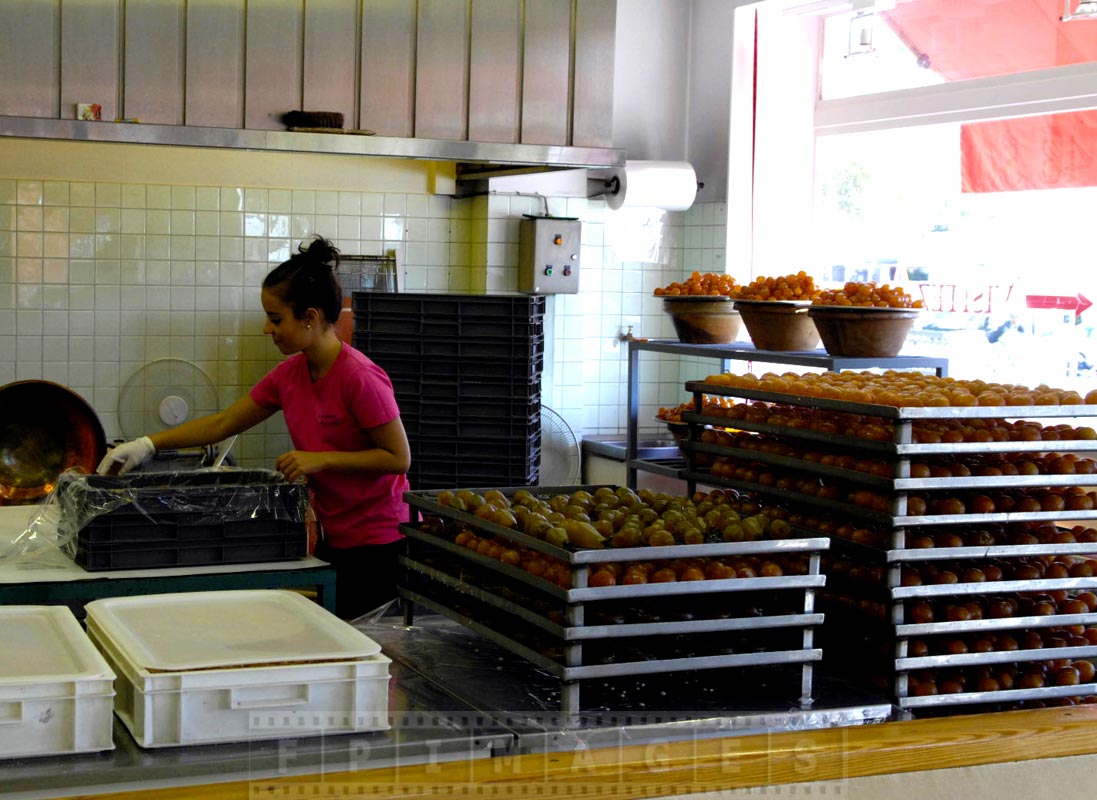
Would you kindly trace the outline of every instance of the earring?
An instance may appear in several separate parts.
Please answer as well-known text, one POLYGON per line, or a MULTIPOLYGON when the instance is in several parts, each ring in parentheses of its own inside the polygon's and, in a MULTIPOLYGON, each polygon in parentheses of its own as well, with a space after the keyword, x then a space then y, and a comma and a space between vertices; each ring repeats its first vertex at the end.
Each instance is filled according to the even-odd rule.
POLYGON ((306 329, 311 329, 311 324, 307 323, 306 325, 306 329))

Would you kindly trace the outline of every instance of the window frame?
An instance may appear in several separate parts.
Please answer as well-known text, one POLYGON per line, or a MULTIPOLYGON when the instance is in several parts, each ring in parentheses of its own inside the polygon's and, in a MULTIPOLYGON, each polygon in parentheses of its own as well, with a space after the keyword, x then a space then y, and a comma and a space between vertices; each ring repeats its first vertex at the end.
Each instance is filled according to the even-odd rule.
POLYGON ((728 270, 740 278, 791 268, 797 261, 794 248, 804 244, 780 233, 788 220, 814 213, 815 143, 819 137, 948 123, 955 124, 1097 109, 1097 62, 827 100, 819 99, 824 14, 850 11, 850 0, 825 0, 809 3, 792 0, 762 0, 743 3, 736 9, 732 39, 732 74, 729 131, 728 215, 726 250, 728 270), (803 100, 809 90, 815 99, 810 114, 768 117, 786 98, 767 96, 767 76, 758 74, 767 64, 767 29, 776 34, 778 47, 768 48, 788 54, 790 46, 813 50, 806 59, 801 52, 794 64, 814 63, 814 67, 783 81, 791 98, 803 100), (800 168, 790 169, 787 156, 790 152, 799 160, 800 168))

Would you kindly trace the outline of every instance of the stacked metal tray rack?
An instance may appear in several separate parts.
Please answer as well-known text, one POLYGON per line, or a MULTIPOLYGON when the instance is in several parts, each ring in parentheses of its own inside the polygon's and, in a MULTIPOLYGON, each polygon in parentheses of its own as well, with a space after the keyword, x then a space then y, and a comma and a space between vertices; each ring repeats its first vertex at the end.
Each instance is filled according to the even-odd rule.
POLYGON ((945 358, 917 356, 899 356, 888 358, 839 357, 831 355, 822 350, 789 352, 759 350, 749 343, 714 344, 692 344, 671 340, 634 340, 629 340, 627 393, 628 413, 626 436, 626 484, 632 488, 636 487, 638 470, 676 478, 684 462, 655 461, 638 458, 638 423, 640 390, 641 352, 649 352, 689 357, 720 359, 723 371, 727 371, 730 360, 819 368, 834 371, 874 369, 915 369, 931 371, 942 377, 947 375, 948 362, 945 358))
MULTIPOLYGON (((406 599, 406 623, 411 625, 415 603, 456 621, 533 663, 560 681, 560 713, 572 718, 581 712, 581 687, 590 681, 643 676, 679 676, 686 672, 768 666, 789 668, 800 695, 784 698, 806 709, 812 705, 812 668, 822 655, 812 638, 823 617, 814 608, 815 594, 824 584, 819 557, 829 544, 825 537, 743 542, 727 542, 619 549, 577 549, 558 547, 524 533, 441 504, 435 492, 410 492, 405 496, 412 510, 412 523, 401 527, 410 545, 402 561, 408 577, 399 594, 406 599), (802 574, 604 586, 590 586, 591 569, 602 563, 684 558, 767 556, 799 559, 807 565, 802 574), (556 583, 453 542, 452 529, 457 527, 540 553, 566 567, 566 577, 556 583), (423 522, 441 520, 451 531, 444 536, 423 522)), ((537 494, 547 496, 598 487, 538 487, 537 494)), ((501 489, 509 498, 517 488, 501 489)))
MULTIPOLYGON (((827 572, 827 595, 841 600, 846 616, 821 601, 827 621, 822 637, 828 661, 831 655, 831 626, 845 618, 844 632, 868 631, 859 641, 843 637, 844 646, 864 647, 882 643, 892 651, 883 658, 898 708, 907 716, 1070 702, 1092 702, 1097 690, 1090 665, 1097 657, 1097 622, 1092 593, 1097 590, 1097 530, 1088 527, 1097 517, 1095 493, 1082 497, 1097 481, 1092 473, 998 474, 987 468, 911 478, 911 462, 964 464, 1046 457, 1049 451, 1097 457, 1097 442, 1090 428, 1071 440, 920 442, 914 428, 927 421, 1023 421, 1048 428, 1097 416, 1097 405, 1062 405, 955 407, 893 407, 687 382, 699 409, 703 395, 725 395, 748 402, 859 415, 893 427, 889 442, 754 421, 686 413, 692 439, 683 444, 692 466, 683 476, 690 482, 753 491, 773 502, 831 522, 829 531, 844 522, 864 533, 875 530, 878 538, 831 539, 830 566, 842 565, 841 574, 827 572), (892 475, 871 474, 820 460, 698 441, 706 424, 774 438, 792 447, 880 460, 891 464, 892 475), (738 479, 697 466, 698 455, 756 465, 772 474, 799 474, 846 487, 825 497, 788 490, 788 483, 738 479), (1057 495, 1081 498, 1070 508, 1008 501, 1057 495), (869 507, 849 500, 862 491, 887 500, 869 507)), ((865 660, 862 650, 852 660, 865 660)))

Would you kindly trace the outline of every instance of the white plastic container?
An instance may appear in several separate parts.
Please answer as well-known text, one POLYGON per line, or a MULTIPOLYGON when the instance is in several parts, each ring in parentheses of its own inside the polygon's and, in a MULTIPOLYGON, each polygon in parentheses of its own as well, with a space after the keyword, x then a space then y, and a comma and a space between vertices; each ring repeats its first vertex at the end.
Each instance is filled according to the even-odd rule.
POLYGON ((376 642, 302 596, 290 591, 262 590, 256 591, 206 592, 114 598, 87 603, 88 634, 117 673, 115 711, 140 746, 148 748, 383 730, 388 728, 389 661, 376 642))
POLYGON ((62 606, 0 606, 0 758, 37 755, 51 755, 109 750, 114 748, 112 730, 113 674, 108 664, 92 644, 69 609, 62 606))

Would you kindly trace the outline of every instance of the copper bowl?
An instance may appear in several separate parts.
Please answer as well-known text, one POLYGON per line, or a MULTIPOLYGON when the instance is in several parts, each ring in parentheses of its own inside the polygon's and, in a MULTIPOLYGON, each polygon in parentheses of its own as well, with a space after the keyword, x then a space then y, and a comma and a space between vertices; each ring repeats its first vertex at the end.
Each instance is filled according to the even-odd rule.
POLYGON ((824 347, 830 355, 849 357, 893 357, 898 355, 919 313, 918 309, 902 308, 814 305, 809 312, 821 336, 824 347))
POLYGON ((106 452, 105 434, 97 414, 79 395, 59 384, 38 380, 12 382, 0 388, 0 504, 12 505, 36 502, 50 493, 62 472, 74 468, 93 473, 106 452))
POLYGON ((734 305, 739 312, 753 344, 759 350, 789 352, 795 352, 815 350, 819 345, 820 337, 814 322, 808 315, 810 301, 748 300, 737 300, 734 305))

